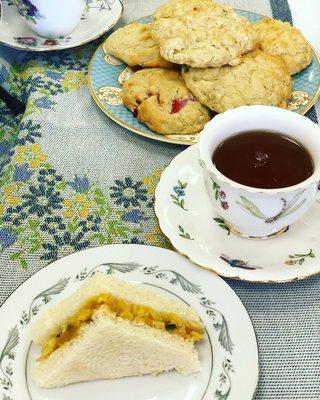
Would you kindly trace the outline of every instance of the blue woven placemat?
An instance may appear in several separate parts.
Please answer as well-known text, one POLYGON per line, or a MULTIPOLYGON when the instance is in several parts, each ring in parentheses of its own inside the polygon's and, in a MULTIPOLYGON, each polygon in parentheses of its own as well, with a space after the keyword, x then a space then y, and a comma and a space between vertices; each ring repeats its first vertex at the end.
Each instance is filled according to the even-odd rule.
MULTIPOLYGON (((16 118, 0 101, 0 304, 4 301, 23 281, 52 260, 81 249, 106 243, 142 243, 170 247, 160 231, 153 212, 154 190, 162 170, 183 147, 156 142, 138 136, 120 127, 106 117, 94 104, 86 86, 87 65, 101 38, 95 42, 73 50, 41 54, 20 52, 0 45, 0 85, 26 103, 26 113, 16 118)), ((304 400, 320 399, 320 306, 320 279, 316 277, 303 282, 279 285, 262 285, 228 281, 244 303, 253 321, 259 343, 261 376, 255 399, 304 400)), ((228 2, 236 7, 292 21, 290 9, 286 0, 235 0, 228 2)), ((150 14, 161 1, 125 0, 124 4, 126 11, 121 23, 150 14)), ((316 113, 312 108, 307 116, 316 122, 316 113)))

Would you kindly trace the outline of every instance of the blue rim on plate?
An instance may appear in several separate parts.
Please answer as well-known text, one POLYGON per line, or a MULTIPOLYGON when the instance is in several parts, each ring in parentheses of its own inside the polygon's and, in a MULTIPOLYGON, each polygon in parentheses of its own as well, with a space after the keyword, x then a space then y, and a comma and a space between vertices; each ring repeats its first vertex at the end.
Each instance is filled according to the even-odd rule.
MULTIPOLYGON (((177 134, 169 135, 161 135, 152 131, 145 125, 141 123, 133 116, 132 112, 123 105, 120 97, 121 89, 121 79, 119 79, 120 74, 130 74, 131 70, 126 64, 105 54, 102 44, 94 54, 89 65, 89 88, 92 96, 99 108, 113 120, 122 126, 138 134, 155 140, 183 145, 191 145, 197 142, 197 135, 181 135, 177 134)), ((313 61, 306 69, 292 77, 293 89, 292 97, 288 104, 289 109, 303 115, 315 104, 320 92, 320 57, 313 48, 313 61)), ((238 14, 246 17, 251 22, 255 22, 266 17, 252 12, 241 10, 236 10, 238 14)), ((137 20, 142 23, 147 23, 151 21, 151 16, 137 20)))

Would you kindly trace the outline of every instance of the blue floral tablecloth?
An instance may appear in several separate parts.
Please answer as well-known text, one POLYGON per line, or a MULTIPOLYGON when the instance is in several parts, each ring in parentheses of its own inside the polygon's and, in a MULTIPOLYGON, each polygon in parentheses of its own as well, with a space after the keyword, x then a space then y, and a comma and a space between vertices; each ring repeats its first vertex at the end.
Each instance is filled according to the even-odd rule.
MULTIPOLYGON (((48 263, 67 254, 92 246, 114 243, 142 243, 170 248, 170 245, 160 231, 153 210, 154 191, 162 170, 183 147, 155 142, 138 136, 118 126, 104 115, 95 105, 86 86, 88 61, 103 38, 83 47, 66 51, 37 54, 17 51, 0 45, 0 85, 26 103, 26 112, 15 118, 0 100, 0 281, 1 285, 0 300, 1 304, 19 284, 48 263)), ((260 351, 261 377, 255 399, 307 399, 320 399, 320 322, 320 279, 316 277, 307 281, 289 285, 259 285, 228 281, 245 304, 256 328, 260 351)), ((228 3, 238 7, 291 21, 290 8, 285 0, 263 0, 256 2, 249 0, 235 0, 228 3)), ((148 1, 128 0, 123 2, 126 10, 122 23, 151 13, 157 5, 165 1, 148 1)), ((316 113, 313 108, 307 115, 316 122, 316 113)))

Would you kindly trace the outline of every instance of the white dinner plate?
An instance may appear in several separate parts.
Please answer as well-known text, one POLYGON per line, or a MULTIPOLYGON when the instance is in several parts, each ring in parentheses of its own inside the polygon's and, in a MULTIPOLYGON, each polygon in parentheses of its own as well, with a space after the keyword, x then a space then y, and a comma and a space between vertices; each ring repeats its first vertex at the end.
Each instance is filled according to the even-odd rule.
POLYGON ((216 274, 196 267, 183 257, 171 251, 154 247, 138 245, 111 245, 89 249, 75 253, 52 263, 35 274, 24 283, 9 297, 0 310, 1 331, 0 338, 0 392, 1 400, 106 400, 250 400, 253 396, 258 382, 258 354, 256 338, 252 324, 246 310, 232 289, 216 274), (37 349, 30 337, 30 328, 37 315, 52 305, 57 303, 73 292, 97 270, 131 281, 150 286, 154 289, 180 299, 196 309, 206 328, 204 338, 197 346, 201 364, 201 373, 185 376, 173 372, 152 376, 135 377, 79 383, 56 389, 38 389, 30 378, 30 370, 35 360, 37 349))

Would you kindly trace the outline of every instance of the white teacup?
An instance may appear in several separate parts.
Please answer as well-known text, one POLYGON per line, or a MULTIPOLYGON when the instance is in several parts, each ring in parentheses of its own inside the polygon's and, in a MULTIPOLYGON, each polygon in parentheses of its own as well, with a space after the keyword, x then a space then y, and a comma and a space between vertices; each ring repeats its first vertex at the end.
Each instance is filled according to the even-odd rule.
POLYGON ((318 183, 320 179, 320 127, 307 118, 290 111, 274 107, 264 106, 243 106, 223 113, 214 117, 211 121, 207 123, 200 135, 198 144, 200 161, 203 169, 207 192, 216 211, 225 221, 232 231, 244 237, 257 238, 267 238, 277 234, 296 221, 306 212, 315 200, 318 183), (314 172, 308 179, 296 185, 278 189, 265 189, 248 187, 230 180, 216 169, 212 161, 212 156, 217 146, 228 137, 237 133, 252 130, 268 130, 282 133, 303 144, 312 156, 314 164, 314 172))
POLYGON ((49 38, 55 38, 67 36, 74 30, 80 21, 86 5, 86 0, 13 0, 20 14, 27 25, 35 32, 41 36, 49 38))

